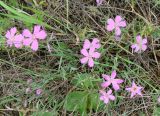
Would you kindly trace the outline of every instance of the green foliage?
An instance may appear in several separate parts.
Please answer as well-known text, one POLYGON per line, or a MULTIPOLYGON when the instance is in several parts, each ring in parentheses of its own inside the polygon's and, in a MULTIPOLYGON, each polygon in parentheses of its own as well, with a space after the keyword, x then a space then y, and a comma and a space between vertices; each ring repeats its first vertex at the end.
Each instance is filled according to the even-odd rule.
POLYGON ((151 0, 154 2, 155 6, 158 6, 158 8, 160 4, 160 0, 151 0))
POLYGON ((76 87, 80 89, 84 91, 74 91, 68 94, 66 100, 65 105, 65 109, 69 111, 78 111, 82 114, 83 113, 87 113, 87 111, 99 111, 103 109, 104 105, 99 99, 99 95, 97 91, 98 87, 97 83, 100 83, 101 81, 101 79, 97 79, 93 76, 89 74, 85 73, 86 74, 79 74, 75 76, 72 82, 76 87))
POLYGON ((105 108, 105 104, 101 101, 100 102, 99 95, 98 93, 91 93, 89 96, 89 98, 90 102, 89 100, 90 106, 90 110, 93 110, 97 112, 101 111, 105 108))
POLYGON ((1 34, 5 33, 5 32, 9 27, 10 29, 10 27, 12 24, 10 19, 6 18, 4 18, 0 17, 0 48, 4 47, 2 48, 4 48, 5 40, 4 36, 1 34))
POLYGON ((31 16, 23 11, 22 10, 18 10, 9 6, 4 3, 5 2, 0 1, 0 6, 4 7, 5 9, 11 13, 11 14, 0 13, 1 15, 11 18, 15 19, 29 23, 34 24, 38 24, 49 28, 52 29, 52 27, 46 23, 45 23, 41 20, 40 20, 35 17, 31 16))
POLYGON ((18 0, 5 0, 5 4, 6 3, 9 5, 11 5, 18 8, 19 7, 19 3, 18 0))
POLYGON ((75 86, 84 90, 94 88, 98 89, 96 88, 98 88, 97 83, 101 82, 101 79, 97 78, 99 79, 97 79, 93 76, 89 74, 85 73, 84 74, 80 74, 76 75, 72 82, 75 86))
POLYGON ((75 91, 70 93, 67 95, 67 96, 64 107, 67 111, 78 111, 82 114, 85 113, 86 115, 87 109, 87 103, 88 93, 84 91, 75 91))
MULTIPOLYGON (((15 25, 20 31, 25 27, 31 30, 34 24, 38 24, 48 28, 47 32, 50 44, 53 51, 50 53, 46 51, 46 44, 40 45, 44 48, 37 52, 32 52, 21 49, 8 48, 1 51, 0 66, 1 77, 0 82, 0 108, 4 109, 8 106, 19 110, 23 109, 23 103, 26 98, 27 104, 26 109, 36 109, 31 116, 56 116, 63 111, 62 107, 67 111, 67 115, 73 112, 73 115, 90 115, 107 113, 105 115, 124 115, 138 113, 137 115, 145 115, 145 111, 139 107, 135 113, 136 106, 138 106, 143 102, 147 107, 150 102, 146 97, 142 98, 128 99, 129 94, 125 92, 123 87, 128 86, 134 80, 144 87, 144 93, 150 96, 154 95, 151 101, 151 106, 154 102, 154 111, 152 106, 147 108, 147 110, 153 112, 153 116, 159 116, 160 109, 157 105, 157 96, 160 92, 155 93, 158 88, 159 90, 159 85, 152 82, 151 80, 155 81, 154 77, 157 77, 157 68, 154 56, 155 57, 159 58, 157 55, 153 56, 152 47, 156 46, 154 51, 158 52, 158 41, 154 46, 150 39, 158 39, 160 35, 160 29, 158 25, 158 16, 155 11, 159 9, 159 0, 151 0, 150 3, 144 2, 151 6, 148 13, 148 5, 144 10, 143 5, 144 1, 140 1, 138 6, 137 0, 125 0, 116 5, 116 1, 104 2, 102 6, 97 7, 93 1, 83 0, 80 1, 76 0, 68 1, 67 6, 65 2, 61 2, 61 0, 49 0, 55 2, 46 2, 46 0, 25 0, 25 2, 21 0, 1 0, 0 3, 1 11, 0 16, 0 43, 4 43, 4 37, 6 30, 15 25), (122 85, 123 91, 113 92, 117 99, 106 106, 99 98, 100 83, 103 82, 99 75, 105 73, 109 75, 112 69, 116 69, 118 73, 118 78, 122 78, 126 81, 122 85), (89 68, 85 65, 80 65, 79 59, 81 58, 80 54, 80 50, 82 47, 82 42, 86 38, 91 38, 93 37, 97 37, 101 39, 102 46, 100 51, 102 55, 100 59, 95 61, 95 68, 89 68), (113 17, 116 15, 120 15, 124 16, 128 23, 126 28, 122 30, 122 41, 116 42, 112 33, 106 31, 105 28, 106 19, 113 17), (131 44, 138 33, 148 37, 148 47, 147 51, 141 54, 132 54, 130 47, 131 44), (25 94, 26 84, 26 78, 33 78, 34 80, 31 85, 27 85, 33 89, 31 94, 25 94), (34 90, 37 88, 42 88, 44 93, 40 96, 36 96, 34 90), (152 21, 157 23, 153 25, 146 25, 146 20, 152 21), (56 38, 49 37, 52 32, 56 38), (68 90, 73 90, 69 88, 75 88, 72 92, 68 93, 68 90), (134 11, 140 14, 135 16, 134 11), (135 102, 138 99, 140 103, 135 102), (142 11, 146 10, 147 14, 142 11)), ((22 112, 19 112, 20 116, 26 115, 22 112)))
POLYGON ((67 95, 64 107, 67 111, 78 111, 82 114, 87 114, 87 111, 92 111, 92 110, 96 111, 100 111, 104 108, 104 104, 100 101, 99 96, 99 94, 98 93, 83 91, 74 91, 72 92, 67 95))
POLYGON ((11 27, 12 23, 10 19, 6 18, 0 17, 0 34, 1 34, 7 30, 7 29, 11 27))
POLYGON ((160 34, 160 27, 157 27, 153 32, 151 35, 153 38, 159 38, 160 34))
POLYGON ((50 112, 45 112, 41 111, 39 112, 35 112, 30 116, 53 116, 54 113, 50 112))
POLYGON ((154 109, 153 116, 160 116, 160 107, 155 107, 154 109))
POLYGON ((7 96, 9 97, 1 97, 0 100, 0 106, 5 104, 9 102, 11 102, 15 100, 17 100, 17 99, 11 96, 7 96))

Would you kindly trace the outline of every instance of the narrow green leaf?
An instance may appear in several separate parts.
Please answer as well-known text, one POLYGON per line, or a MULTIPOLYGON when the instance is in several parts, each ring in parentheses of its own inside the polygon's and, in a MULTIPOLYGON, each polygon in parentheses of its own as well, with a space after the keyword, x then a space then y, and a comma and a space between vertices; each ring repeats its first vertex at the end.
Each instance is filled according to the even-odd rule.
POLYGON ((25 11, 21 12, 23 11, 19 11, 6 5, 4 2, 0 1, 0 6, 4 7, 5 9, 14 14, 12 15, 1 13, 0 14, 8 17, 23 21, 34 24, 39 24, 48 28, 53 29, 55 29, 49 25, 48 24, 43 22, 44 21, 39 20, 32 16, 28 15, 26 15, 28 14, 23 12, 25 11))

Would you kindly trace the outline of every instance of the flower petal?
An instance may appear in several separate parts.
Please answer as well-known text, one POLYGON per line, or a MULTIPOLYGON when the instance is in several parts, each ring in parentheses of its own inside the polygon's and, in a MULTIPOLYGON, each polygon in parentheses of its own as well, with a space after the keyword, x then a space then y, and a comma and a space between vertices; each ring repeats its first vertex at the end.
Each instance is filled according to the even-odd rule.
POLYGON ((147 38, 145 38, 142 40, 142 44, 147 44, 147 38))
POLYGON ((94 55, 96 49, 93 45, 89 50, 89 55, 92 56, 94 55))
POLYGON ((101 83, 101 87, 103 88, 107 88, 111 83, 108 81, 101 83))
POLYGON ((94 52, 92 55, 92 57, 96 59, 100 58, 100 55, 102 55, 98 52, 94 52))
POLYGON ((109 99, 113 100, 111 101, 115 100, 115 96, 111 95, 109 95, 109 99))
POLYGON ((108 104, 109 103, 109 99, 107 98, 105 98, 104 101, 105 104, 108 104))
POLYGON ((140 49, 141 48, 137 45, 134 51, 134 52, 138 52, 140 49))
POLYGON ((147 48, 147 45, 142 45, 142 49, 144 52, 147 48))
POLYGON ((11 34, 9 30, 5 33, 7 34, 4 36, 8 39, 12 38, 11 37, 11 34))
POLYGON ((82 49, 81 52, 81 54, 88 57, 89 55, 87 50, 86 49, 82 49))
POLYGON ((94 62, 92 58, 89 58, 88 65, 89 67, 93 67, 94 66, 94 62))
POLYGON ((86 64, 88 60, 88 57, 83 57, 85 58, 80 59, 80 61, 82 64, 86 64))
POLYGON ((92 42, 93 45, 91 45, 98 49, 102 46, 101 45, 99 42, 101 42, 97 39, 99 38, 94 38, 92 42))
POLYGON ((104 96, 100 96, 100 100, 104 100, 104 96))
POLYGON ((107 93, 107 95, 110 95, 112 92, 111 88, 107 93))
POLYGON ((34 40, 31 45, 31 49, 34 51, 37 51, 38 49, 38 41, 36 40, 34 40))
POLYGON ((118 27, 116 27, 115 30, 115 34, 116 36, 120 36, 121 34, 121 29, 118 27))
POLYGON ((110 76, 105 74, 102 74, 102 77, 106 80, 110 80, 110 76))
POLYGON ((100 42, 98 38, 93 38, 93 39, 92 43, 95 44, 100 42))
POLYGON ((14 42, 9 39, 6 41, 8 46, 11 47, 12 47, 13 43, 14 42))
POLYGON ((36 33, 34 33, 34 34, 37 39, 43 39, 41 40, 46 39, 47 35, 45 31, 43 30, 40 31, 36 33))
POLYGON ((102 46, 100 45, 102 44, 98 43, 93 46, 97 49, 98 49, 102 46))
POLYGON ((29 45, 33 42, 32 38, 25 38, 27 39, 23 39, 23 45, 26 46, 31 46, 29 45))
POLYGON ((22 33, 23 36, 28 38, 32 38, 32 34, 28 29, 24 29, 22 33))
POLYGON ((124 90, 131 91, 131 88, 127 88, 124 90))
POLYGON ((137 94, 135 92, 131 92, 131 94, 130 98, 132 98, 137 94))
POLYGON ((41 28, 41 26, 39 25, 35 25, 34 28, 34 32, 33 33, 34 35, 39 32, 40 32, 41 28))
POLYGON ((122 21, 122 17, 118 15, 115 17, 115 23, 118 24, 122 21))
POLYGON ((22 35, 23 34, 18 34, 20 35, 16 35, 14 40, 14 44, 16 48, 21 48, 22 47, 22 43, 24 38, 22 35))
POLYGON ((131 45, 132 50, 133 49, 137 47, 137 44, 132 44, 134 45, 131 45))
POLYGON ((12 37, 16 34, 17 30, 16 27, 14 27, 10 29, 11 38, 12 37))
POLYGON ((139 35, 137 35, 136 38, 136 42, 140 44, 142 43, 142 37, 139 35))
POLYGON ((138 95, 142 96, 141 90, 138 90, 137 93, 138 95))
POLYGON ((116 76, 117 74, 115 69, 113 72, 112 70, 111 77, 113 80, 116 76))
POLYGON ((126 21, 122 21, 117 24, 119 27, 126 27, 126 21))
POLYGON ((83 45, 83 49, 89 49, 91 45, 90 41, 87 39, 86 38, 83 45))
POLYGON ((109 19, 107 20, 107 24, 106 28, 108 31, 112 31, 115 27, 115 23, 113 19, 109 19))
POLYGON ((120 84, 124 82, 122 79, 113 79, 117 82, 116 83, 120 84))
POLYGON ((115 82, 112 82, 112 84, 115 91, 116 89, 116 91, 120 89, 119 85, 115 82))
POLYGON ((103 0, 96 0, 97 6, 100 6, 102 4, 103 0))
POLYGON ((132 83, 132 87, 137 87, 137 86, 133 80, 132 83))

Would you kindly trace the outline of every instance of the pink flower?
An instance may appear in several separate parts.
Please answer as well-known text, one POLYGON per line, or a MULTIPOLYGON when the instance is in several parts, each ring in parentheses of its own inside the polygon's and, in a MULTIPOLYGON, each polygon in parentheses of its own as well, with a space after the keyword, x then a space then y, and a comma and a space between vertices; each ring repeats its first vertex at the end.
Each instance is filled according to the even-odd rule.
POLYGON ((93 58, 98 59, 100 57, 100 53, 96 52, 95 53, 95 48, 91 48, 90 50, 89 48, 89 53, 86 49, 82 49, 81 52, 81 54, 85 56, 81 59, 80 58, 80 62, 83 64, 86 64, 88 61, 88 66, 91 67, 95 66, 94 65, 94 63, 93 58))
POLYGON ((115 17, 115 21, 112 19, 111 18, 107 20, 106 30, 107 29, 109 31, 113 31, 115 28, 115 34, 116 36, 120 36, 121 34, 121 27, 126 27, 126 21, 121 18, 121 15, 120 17, 119 15, 115 17))
POLYGON ((9 30, 7 32, 5 36, 7 39, 7 45, 10 47, 12 47, 14 44, 16 48, 21 48, 22 46, 22 42, 24 38, 22 35, 23 34, 17 34, 17 30, 16 27, 14 27, 9 30))
POLYGON ((134 81, 132 83, 132 87, 128 88, 125 89, 130 92, 131 92, 131 98, 137 94, 142 96, 141 89, 142 91, 143 87, 139 86, 136 85, 134 81))
POLYGON ((104 0, 96 0, 97 6, 100 6, 104 0))
POLYGON ((115 96, 112 95, 112 90, 110 90, 106 93, 104 90, 100 90, 100 95, 101 93, 100 98, 100 100, 104 101, 105 104, 108 104, 111 99, 112 101, 115 100, 115 96))
POLYGON ((101 47, 100 42, 97 38, 93 38, 93 41, 91 42, 87 39, 85 39, 83 47, 83 49, 89 49, 93 47, 97 49, 99 49, 101 47))
POLYGON ((8 46, 12 47, 12 46, 14 43, 14 41, 17 31, 16 27, 14 27, 9 30, 7 32, 5 36, 7 38, 7 42, 8 46))
POLYGON ((14 40, 14 44, 16 48, 22 48, 23 44, 24 36, 21 34, 20 34, 16 36, 14 40))
POLYGON ((42 91, 42 89, 37 89, 36 91, 36 95, 41 95, 42 91))
POLYGON ((23 35, 25 38, 23 42, 24 45, 27 46, 31 46, 31 49, 35 51, 39 50, 38 49, 38 40, 44 40, 45 39, 47 35, 45 31, 42 29, 41 30, 41 26, 38 25, 34 26, 34 28, 33 35, 28 29, 24 29, 23 31, 23 35))
POLYGON ((116 75, 116 71, 114 70, 111 75, 111 76, 103 74, 102 75, 102 76, 106 81, 101 84, 102 87, 105 88, 112 84, 112 85, 114 89, 115 91, 116 89, 116 91, 120 89, 119 84, 123 83, 123 80, 121 79, 115 79, 116 75))
POLYGON ((145 51, 147 48, 147 44, 146 46, 147 42, 147 38, 142 39, 142 38, 139 34, 136 38, 136 43, 131 46, 132 49, 135 49, 134 52, 139 52, 140 54, 141 51, 145 51))

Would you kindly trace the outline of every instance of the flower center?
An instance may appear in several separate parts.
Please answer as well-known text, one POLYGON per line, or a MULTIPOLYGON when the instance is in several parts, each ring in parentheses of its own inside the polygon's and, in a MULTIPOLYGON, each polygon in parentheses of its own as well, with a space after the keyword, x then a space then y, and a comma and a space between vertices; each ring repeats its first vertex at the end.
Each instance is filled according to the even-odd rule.
POLYGON ((11 42, 13 42, 15 38, 16 37, 12 37, 11 40, 11 42))
POLYGON ((88 57, 89 59, 93 57, 91 56, 90 54, 88 57))
POLYGON ((115 22, 114 27, 115 25, 115 28, 120 26, 117 25, 119 24, 115 22))
POLYGON ((110 81, 110 83, 112 83, 114 79, 111 78, 110 81))
POLYGON ((92 58, 92 54, 90 53, 89 52, 88 58, 92 58))
POLYGON ((138 45, 141 49, 142 47, 142 40, 139 41, 141 42, 137 42, 138 45))
POLYGON ((93 46, 93 44, 91 44, 90 47, 91 49, 93 46))
POLYGON ((36 38, 34 34, 32 36, 33 41, 34 40, 36 39, 36 38))
POLYGON ((107 98, 110 96, 107 94, 104 96, 107 98))
POLYGON ((11 46, 14 42, 15 37, 13 37, 15 36, 11 37, 8 41, 11 46))
POLYGON ((136 91, 137 89, 137 87, 133 87, 133 91, 136 91))

